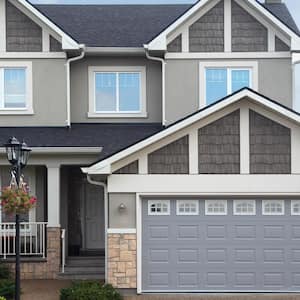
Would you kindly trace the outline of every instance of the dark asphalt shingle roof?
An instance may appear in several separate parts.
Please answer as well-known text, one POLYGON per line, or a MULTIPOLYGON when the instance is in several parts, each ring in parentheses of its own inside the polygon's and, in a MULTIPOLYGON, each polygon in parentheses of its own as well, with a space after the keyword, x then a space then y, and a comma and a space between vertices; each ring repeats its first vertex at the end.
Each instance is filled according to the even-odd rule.
MULTIPOLYGON (((39 10, 77 41, 91 47, 141 47, 150 41, 179 17, 193 5, 177 5, 35 5, 39 10)), ((294 21, 285 4, 263 4, 267 9, 280 19, 293 30, 298 32, 298 29, 294 21)))
POLYGON ((24 140, 31 147, 103 147, 103 148, 100 158, 103 158, 121 150, 146 138, 162 130, 163 128, 161 124, 152 123, 146 124, 103 124, 73 124, 71 128, 61 127, 0 127, 0 145, 5 144, 9 138, 9 137, 14 136, 21 141, 24 140))

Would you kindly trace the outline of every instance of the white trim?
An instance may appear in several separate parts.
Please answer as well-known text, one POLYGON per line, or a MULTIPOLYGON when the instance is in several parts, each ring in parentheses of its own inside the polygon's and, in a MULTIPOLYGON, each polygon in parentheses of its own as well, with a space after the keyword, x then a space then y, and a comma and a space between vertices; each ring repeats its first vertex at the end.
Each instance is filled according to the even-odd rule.
POLYGON ((227 68, 227 76, 229 76, 227 79, 227 90, 228 94, 232 94, 231 87, 231 70, 242 70, 246 69, 250 71, 250 88, 255 89, 253 90, 258 90, 258 61, 207 61, 205 62, 200 62, 199 65, 199 108, 203 108, 207 105, 206 100, 206 69, 211 68, 227 68))
POLYGON ((198 163, 198 130, 194 130, 189 133, 189 173, 192 174, 199 174, 198 163))
POLYGON ((183 31, 182 34, 182 52, 187 53, 189 52, 189 30, 187 26, 183 31))
POLYGON ((138 163, 138 173, 141 174, 147 174, 148 172, 148 155, 143 155, 139 158, 138 163))
MULTIPOLYGON (((106 66, 108 67, 100 66, 91 66, 88 68, 89 92, 89 105, 88 118, 131 118, 133 117, 138 118, 143 118, 147 117, 146 106, 146 66, 106 66), (96 112, 95 108, 96 108, 95 83, 95 74, 99 72, 116 72, 117 76, 121 72, 135 72, 140 74, 140 111, 136 111, 130 112, 132 111, 125 112, 119 111, 113 112, 115 111, 107 112, 96 112)), ((118 86, 116 88, 117 94, 119 91, 118 86)), ((120 97, 117 96, 117 102, 120 97)), ((116 84, 118 85, 118 79, 116 84)))
POLYGON ((300 210, 299 212, 295 212, 294 209, 294 205, 296 204, 300 205, 300 200, 291 200, 291 215, 298 215, 296 216, 300 215, 300 210))
POLYGON ((205 200, 205 215, 212 215, 210 216, 218 215, 222 216, 223 215, 227 215, 228 211, 227 206, 227 200, 222 200, 218 199, 220 200, 205 200), (214 211, 212 212, 208 211, 208 208, 209 204, 213 204, 214 205, 218 203, 222 203, 220 204, 224 205, 224 212, 218 211, 220 212, 216 212, 214 211))
POLYGON ((50 36, 49 32, 45 29, 43 27, 42 32, 42 46, 43 52, 50 52, 50 36))
POLYGON ((0 0, 0 52, 5 52, 6 50, 6 0, 0 0))
POLYGON ((249 118, 249 108, 247 107, 241 107, 240 110, 240 173, 243 174, 249 174, 250 172, 250 139, 249 118))
POLYGON ((0 52, 0 59, 36 59, 40 58, 47 59, 65 59, 66 57, 66 53, 62 52, 0 52))
POLYGON ((273 29, 272 28, 268 28, 268 51, 270 52, 274 52, 275 50, 275 33, 273 29))
POLYGON ((137 232, 135 228, 108 228, 107 230, 107 234, 136 234, 136 232, 137 232))
POLYGON ((275 216, 284 215, 285 213, 285 202, 284 200, 280 200, 276 199, 277 200, 262 200, 262 215, 271 216, 275 216), (271 202, 280 203, 282 207, 282 212, 266 212, 265 209, 265 205, 266 205, 271 202))
POLYGON ((255 216, 256 214, 256 200, 244 199, 246 200, 233 200, 233 214, 236 215, 240 216, 243 215, 255 216), (242 204, 243 204, 248 201, 252 203, 253 205, 254 211, 252 212, 237 212, 237 205, 242 204))
POLYGON ((82 168, 83 173, 96 174, 110 174, 111 169, 110 165, 113 163, 141 150, 147 146, 156 142, 188 126, 189 126, 202 119, 225 108, 234 103, 237 102, 246 97, 251 101, 255 103, 263 106, 290 119, 298 124, 300 123, 300 115, 284 107, 273 102, 267 100, 265 97, 253 92, 248 89, 244 89, 241 91, 233 95, 229 96, 225 99, 187 118, 182 121, 177 123, 154 135, 140 142, 117 153, 106 159, 94 164, 93 166, 86 168, 82 168))
POLYGON ((266 59, 281 58, 291 58, 292 54, 289 52, 226 52, 204 53, 171 53, 169 52, 165 54, 165 58, 168 59, 217 59, 215 60, 224 59, 258 59, 262 58, 266 59))
POLYGON ((166 216, 170 215, 171 208, 170 207, 170 200, 148 200, 147 205, 148 211, 148 215, 155 216, 166 216), (166 212, 160 211, 162 212, 152 212, 151 210, 151 206, 154 205, 158 205, 156 204, 161 204, 161 209, 163 205, 167 205, 167 210, 166 212))
POLYGON ((224 0, 224 52, 229 52, 229 54, 232 50, 232 17, 231 19, 232 14, 231 10, 232 10, 231 4, 231 0, 224 0))
MULTIPOLYGON (((24 108, 4 108, 4 101, 5 100, 1 99, 1 103, 2 107, 0 109, 0 115, 20 115, 33 114, 33 89, 32 66, 32 62, 30 61, 0 61, 0 69, 1 73, 3 73, 3 69, 6 68, 25 68, 26 80, 26 107, 24 108)), ((3 75, 1 79, 4 84, 4 80, 3 75)), ((3 98, 4 97, 4 93, 3 92, 2 97, 3 98)))
POLYGON ((143 55, 145 54, 145 50, 143 47, 137 48, 139 47, 85 47, 85 51, 87 54, 91 54, 95 55, 100 54, 98 55, 115 54, 122 54, 120 55, 129 54, 138 54, 143 55))
POLYGON ((136 195, 136 226, 137 234, 136 232, 137 252, 137 294, 141 294, 142 292, 142 199, 138 193, 136 195))
POLYGON ((199 200, 176 200, 176 215, 179 216, 195 215, 199 215, 199 200), (180 207, 181 204, 185 204, 187 203, 191 203, 196 204, 196 211, 194 212, 181 212, 179 211, 180 207))

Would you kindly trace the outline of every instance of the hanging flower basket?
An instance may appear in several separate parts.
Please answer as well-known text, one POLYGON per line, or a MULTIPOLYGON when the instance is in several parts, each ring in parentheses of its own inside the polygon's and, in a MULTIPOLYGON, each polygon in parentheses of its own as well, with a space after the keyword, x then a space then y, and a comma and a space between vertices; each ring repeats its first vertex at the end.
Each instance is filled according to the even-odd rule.
POLYGON ((2 188, 1 198, 0 196, 1 201, 2 209, 5 213, 10 214, 22 214, 26 213, 35 206, 37 199, 33 196, 31 196, 27 190, 23 188, 17 188, 7 187, 3 189, 2 188))

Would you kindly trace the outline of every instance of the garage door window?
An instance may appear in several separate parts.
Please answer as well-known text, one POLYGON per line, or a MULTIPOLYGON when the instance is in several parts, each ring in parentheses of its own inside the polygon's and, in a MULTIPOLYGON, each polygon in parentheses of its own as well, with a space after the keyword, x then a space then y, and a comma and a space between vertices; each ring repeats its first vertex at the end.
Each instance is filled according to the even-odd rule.
POLYGON ((148 214, 151 215, 170 215, 170 201, 168 200, 150 200, 152 201, 148 201, 148 214))
POLYGON ((262 205, 262 209, 263 215, 284 215, 284 201, 282 200, 263 200, 262 205))
POLYGON ((255 200, 234 200, 234 206, 233 204, 234 210, 234 215, 255 215, 256 213, 256 207, 255 200))
POLYGON ((292 200, 291 203, 291 215, 300 215, 300 200, 292 200))
POLYGON ((198 215, 199 213, 199 201, 197 200, 177 200, 176 205, 176 211, 177 215, 198 215))
POLYGON ((225 200, 206 200, 205 203, 205 214, 208 215, 227 215, 227 201, 225 200))

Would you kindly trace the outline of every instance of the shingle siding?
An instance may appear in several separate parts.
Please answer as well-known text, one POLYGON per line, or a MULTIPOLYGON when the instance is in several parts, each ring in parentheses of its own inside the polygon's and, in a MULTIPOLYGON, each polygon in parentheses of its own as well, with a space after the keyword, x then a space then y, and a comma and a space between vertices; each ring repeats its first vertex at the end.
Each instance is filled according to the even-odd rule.
POLYGON ((252 16, 234 1, 232 1, 232 52, 262 52, 268 50, 268 33, 267 29, 252 16))
POLYGON ((176 141, 169 144, 153 152, 148 155, 148 170, 149 174, 189 174, 189 146, 188 135, 176 141))
POLYGON ((198 138, 199 174, 240 174, 240 114, 238 110, 198 130, 198 138))
POLYGON ((112 173, 115 174, 138 174, 138 160, 135 161, 119 169, 112 173))
POLYGON ((28 17, 24 14, 8 1, 6 1, 6 48, 8 52, 42 52, 42 29, 28 17))
POLYGON ((290 51, 290 47, 280 39, 276 36, 275 39, 275 51, 290 51))
POLYGON ((253 111, 250 111, 250 174, 291 174, 291 134, 290 129, 283 126, 253 111))
POLYGON ((50 47, 50 52, 61 52, 62 50, 62 44, 60 42, 50 35, 49 37, 50 47))
POLYGON ((170 52, 181 52, 182 50, 182 36, 181 34, 178 36, 172 41, 167 45, 167 51, 170 52))
POLYGON ((222 0, 212 9, 193 24, 189 27, 189 46, 190 52, 224 52, 224 1, 222 0))

